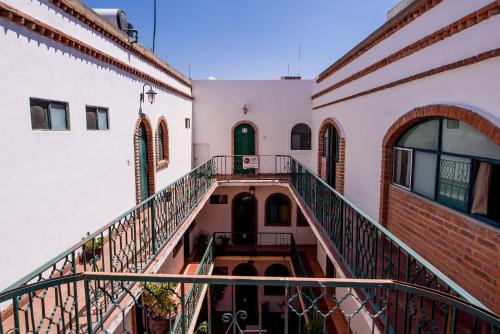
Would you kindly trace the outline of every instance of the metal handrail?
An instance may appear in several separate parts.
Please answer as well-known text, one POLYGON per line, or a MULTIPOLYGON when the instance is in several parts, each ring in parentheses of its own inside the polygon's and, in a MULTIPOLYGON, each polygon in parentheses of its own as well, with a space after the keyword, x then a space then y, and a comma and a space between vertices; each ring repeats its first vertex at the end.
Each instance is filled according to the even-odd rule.
POLYGON ((27 294, 33 293, 39 290, 82 281, 90 281, 133 282, 183 283, 200 284, 233 285, 282 286, 288 287, 299 286, 306 286, 322 288, 353 288, 358 289, 381 288, 410 293, 420 297, 430 298, 435 301, 455 307, 489 323, 493 326, 500 328, 500 320, 499 316, 461 298, 429 288, 395 280, 385 279, 306 278, 298 277, 233 276, 211 275, 183 275, 136 273, 90 272, 86 272, 78 274, 50 279, 23 286, 16 289, 0 293, 0 303, 27 294))
POLYGON ((99 229, 59 254, 36 269, 10 285, 2 291, 8 291, 27 283, 52 267, 56 263, 65 259, 69 255, 74 252, 77 252, 82 249, 87 242, 99 237, 103 233, 105 232, 115 224, 122 219, 146 206, 148 204, 161 194, 169 190, 174 185, 188 176, 195 171, 200 169, 207 164, 211 163, 212 159, 209 160, 199 165, 192 170, 178 178, 174 181, 157 192, 144 200, 99 229))
MULTIPOLYGON (((476 298, 469 293, 452 280, 429 262, 417 253, 383 226, 348 199, 337 191, 325 181, 319 177, 309 169, 293 158, 292 159, 293 163, 302 170, 306 171, 315 178, 316 182, 319 182, 343 202, 355 210, 357 214, 361 216, 365 219, 379 231, 412 257, 446 284, 451 289, 455 291, 459 296, 484 309, 489 311, 489 309, 476 298)), ((323 229, 325 228, 320 224, 323 229)))

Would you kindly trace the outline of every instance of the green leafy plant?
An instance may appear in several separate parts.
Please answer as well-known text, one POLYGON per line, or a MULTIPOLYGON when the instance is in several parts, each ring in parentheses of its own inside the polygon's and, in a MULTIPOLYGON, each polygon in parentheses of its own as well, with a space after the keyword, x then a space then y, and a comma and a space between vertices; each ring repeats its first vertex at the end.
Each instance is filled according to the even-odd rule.
POLYGON ((203 231, 201 231, 195 236, 194 240, 194 244, 197 250, 203 252, 205 251, 209 238, 209 235, 203 231))
POLYGON ((198 327, 194 333, 195 334, 204 334, 208 333, 208 322, 206 321, 202 321, 204 322, 200 323, 198 327))
POLYGON ((174 295, 173 291, 175 287, 167 283, 151 283, 145 283, 141 285, 143 290, 142 301, 145 307, 147 316, 154 320, 166 320, 175 316, 177 310, 177 306, 174 299, 174 295))
POLYGON ((312 319, 314 320, 310 320, 304 327, 304 334, 322 334, 323 332, 323 325, 321 321, 317 319, 312 319))
MULTIPOLYGON (((85 241, 84 248, 87 250, 91 251, 95 249, 95 250, 99 250, 103 248, 104 244, 104 239, 101 235, 100 237, 96 237, 91 239, 86 242, 85 241)), ((84 240, 91 236, 90 232, 87 232, 86 236, 81 239, 84 240)))

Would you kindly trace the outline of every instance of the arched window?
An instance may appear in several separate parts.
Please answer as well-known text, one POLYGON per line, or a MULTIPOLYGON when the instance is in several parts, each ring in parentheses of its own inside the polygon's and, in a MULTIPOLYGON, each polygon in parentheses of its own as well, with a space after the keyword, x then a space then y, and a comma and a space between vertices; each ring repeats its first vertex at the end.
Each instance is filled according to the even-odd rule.
POLYGON ((443 118, 432 118, 413 126, 402 135, 397 142, 394 149, 393 183, 406 189, 447 206, 469 214, 476 215, 500 223, 500 208, 498 204, 500 200, 500 147, 485 135, 466 123, 455 119, 443 118))
POLYGON ((291 136, 291 150, 311 150, 311 130, 309 126, 303 123, 300 123, 295 125, 292 129, 291 136))
POLYGON ((162 118, 158 123, 157 132, 157 169, 161 169, 167 167, 169 163, 169 142, 168 129, 166 121, 162 118))
MULTIPOLYGON (((285 265, 281 264, 271 264, 265 271, 265 277, 289 277, 290 273, 288 269, 285 265)), ((274 296, 285 296, 285 286, 264 286, 264 294, 274 296)))
POLYGON ((269 196, 266 201, 266 225, 275 226, 291 226, 291 207, 289 198, 285 195, 280 193, 276 193, 269 196))

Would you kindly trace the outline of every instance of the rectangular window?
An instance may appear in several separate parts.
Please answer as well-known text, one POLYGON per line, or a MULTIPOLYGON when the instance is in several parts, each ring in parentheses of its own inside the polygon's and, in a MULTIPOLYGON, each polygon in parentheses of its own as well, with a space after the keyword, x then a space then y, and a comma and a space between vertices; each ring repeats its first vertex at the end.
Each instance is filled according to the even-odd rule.
POLYGON ((40 99, 30 98, 30 108, 32 128, 34 130, 69 130, 68 104, 63 102, 58 102, 40 99))
POLYGON ((109 128, 108 109, 106 108, 98 107, 86 106, 86 110, 87 130, 108 130, 109 128))
POLYGON ((433 153, 429 153, 420 151, 414 151, 414 168, 412 186, 413 191, 417 193, 430 199, 435 199, 436 185, 436 174, 438 163, 438 158, 437 154, 433 153))
POLYGON ((409 190, 411 189, 412 162, 413 156, 413 151, 409 149, 395 148, 394 153, 393 182, 396 184, 409 190))
POLYGON ((210 204, 227 204, 228 202, 228 196, 226 195, 211 195, 210 198, 210 204))
POLYGON ((190 118, 185 118, 185 128, 188 129, 191 127, 191 122, 190 118))

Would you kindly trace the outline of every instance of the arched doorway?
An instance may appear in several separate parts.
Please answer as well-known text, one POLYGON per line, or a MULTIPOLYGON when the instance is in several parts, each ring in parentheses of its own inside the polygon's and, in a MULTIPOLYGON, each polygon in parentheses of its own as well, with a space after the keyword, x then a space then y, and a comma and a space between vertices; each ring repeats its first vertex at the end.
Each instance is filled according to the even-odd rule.
POLYGON ((255 197, 248 193, 241 193, 234 198, 232 207, 233 209, 233 242, 236 244, 255 244, 256 240, 257 224, 257 205, 255 197))
POLYGON ((243 156, 256 155, 256 131, 254 127, 249 123, 244 122, 237 125, 233 128, 233 154, 235 155, 233 169, 235 174, 254 174, 256 169, 245 169, 243 165, 243 156))
POLYGON ((145 116, 141 116, 136 124, 134 136, 135 173, 136 179, 136 198, 137 204, 155 193, 154 170, 155 166, 153 144, 153 131, 149 119, 145 116))
POLYGON ((139 168, 140 190, 140 201, 144 200, 148 197, 149 193, 149 188, 148 181, 149 177, 148 172, 148 159, 147 134, 146 129, 144 123, 141 123, 138 133, 139 149, 139 168))
POLYGON ((325 180, 328 184, 334 188, 336 188, 336 172, 337 164, 339 161, 339 145, 340 137, 337 131, 333 125, 328 124, 324 132, 323 137, 323 156, 325 159, 326 165, 325 176, 325 180))
MULTIPOLYGON (((243 310, 247 312, 246 324, 242 324, 245 326, 247 324, 258 324, 258 286, 247 286, 237 285, 234 289, 235 296, 234 297, 235 308, 236 312, 243 310)), ((246 263, 242 263, 235 267, 233 271, 233 276, 258 276, 258 273, 256 269, 252 264, 246 263)))

